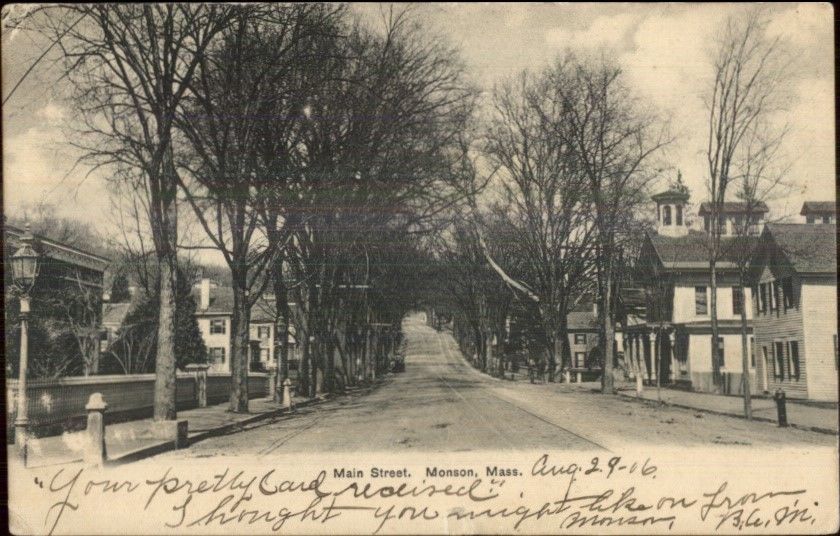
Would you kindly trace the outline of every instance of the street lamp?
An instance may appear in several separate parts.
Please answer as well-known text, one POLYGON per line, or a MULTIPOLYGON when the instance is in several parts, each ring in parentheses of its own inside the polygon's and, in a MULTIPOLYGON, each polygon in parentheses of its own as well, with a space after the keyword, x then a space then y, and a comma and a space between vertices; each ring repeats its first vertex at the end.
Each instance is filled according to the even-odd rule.
POLYGON ((14 283, 19 292, 21 330, 17 401, 17 409, 15 423, 15 442, 19 456, 25 466, 27 455, 28 407, 26 382, 28 363, 28 318, 30 310, 30 292, 33 287, 39 271, 39 255, 32 246, 33 237, 27 223, 24 234, 20 237, 21 247, 12 255, 11 264, 14 283))

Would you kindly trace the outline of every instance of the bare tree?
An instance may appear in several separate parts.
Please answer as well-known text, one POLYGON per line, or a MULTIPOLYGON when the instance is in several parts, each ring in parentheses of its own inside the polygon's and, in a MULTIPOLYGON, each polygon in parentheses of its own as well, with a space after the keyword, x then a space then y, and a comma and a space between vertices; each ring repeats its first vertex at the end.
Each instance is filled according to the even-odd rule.
POLYGON ((82 370, 84 377, 98 372, 100 353, 100 342, 99 338, 101 331, 100 323, 102 314, 101 288, 84 280, 83 276, 77 270, 72 274, 73 285, 58 294, 53 302, 55 309, 61 311, 62 319, 78 345, 79 354, 82 360, 82 370))
MULTIPOLYGON (((749 325, 747 315, 746 289, 751 287, 752 280, 751 265, 757 250, 758 243, 757 234, 761 231, 758 222, 768 209, 767 202, 786 195, 791 191, 791 185, 786 182, 787 160, 783 150, 783 144, 787 131, 786 127, 764 128, 750 137, 748 147, 738 165, 738 176, 731 178, 731 184, 735 189, 735 196, 741 203, 743 213, 733 226, 734 239, 726 248, 727 257, 732 259, 737 267, 741 305, 739 313, 740 321, 742 364, 742 388, 744 400, 744 414, 747 419, 752 419, 750 372, 749 325)), ((792 299, 789 295, 783 299, 792 299)))
POLYGON ((602 388, 605 393, 613 393, 614 338, 618 275, 622 257, 622 242, 634 237, 629 232, 637 209, 644 203, 647 186, 656 178, 658 171, 655 162, 656 155, 670 140, 663 121, 638 101, 623 81, 621 69, 603 58, 588 61, 569 56, 557 63, 549 75, 548 95, 553 101, 552 110, 562 110, 562 123, 550 117, 542 118, 570 148, 570 156, 586 178, 594 220, 599 336, 604 362, 602 388))
POLYGON ((234 302, 231 332, 231 363, 232 383, 230 410, 248 412, 247 374, 250 310, 270 281, 267 270, 276 253, 271 246, 280 246, 286 239, 276 236, 277 227, 271 228, 272 240, 262 226, 265 205, 276 200, 265 195, 265 187, 275 181, 284 182, 286 177, 273 175, 277 170, 272 159, 284 156, 266 154, 264 138, 289 127, 285 124, 298 122, 301 112, 293 113, 274 103, 294 97, 286 88, 286 81, 300 70, 299 65, 314 61, 303 41, 309 42, 311 34, 321 32, 323 23, 332 13, 331 9, 320 5, 265 6, 241 16, 238 23, 223 33, 219 46, 210 50, 201 59, 182 113, 175 122, 186 141, 178 154, 179 182, 183 192, 210 241, 222 254, 231 272, 234 302))
POLYGON ((138 181, 138 189, 146 199, 156 258, 161 268, 160 316, 158 329, 154 419, 163 420, 175 419, 174 307, 177 271, 177 185, 172 152, 173 122, 200 59, 217 34, 230 23, 234 10, 231 6, 203 4, 81 4, 45 7, 31 13, 29 19, 58 43, 64 60, 65 76, 73 87, 74 108, 79 114, 81 127, 73 142, 83 153, 82 159, 96 168, 106 166, 119 177, 138 181))
MULTIPOLYGON (((726 232, 723 216, 724 203, 734 194, 744 193, 749 204, 760 200, 751 191, 764 172, 759 171, 769 159, 773 158, 786 130, 775 125, 774 116, 784 105, 786 93, 785 89, 788 67, 784 52, 784 44, 779 37, 769 38, 766 33, 768 21, 762 8, 752 8, 747 12, 728 18, 721 32, 713 58, 713 81, 706 98, 708 118, 708 133, 706 155, 709 175, 707 180, 710 214, 708 245, 711 295, 710 299, 712 340, 717 342, 719 334, 717 307, 717 263, 723 254, 722 237, 726 232), (741 191, 732 192, 731 186, 740 180, 746 181, 739 187, 741 191)), ((722 385, 720 356, 717 344, 712 344, 713 383, 718 391, 722 385)), ((749 395, 745 395, 745 413, 749 415, 749 395)), ((748 383, 748 367, 743 376, 748 383)), ((742 360, 747 363, 746 349, 742 360)), ((745 394, 750 387, 745 382, 745 394)), ((745 225, 751 224, 747 218, 745 225)))
MULTIPOLYGON (((473 110, 476 92, 465 80, 458 54, 440 41, 429 37, 408 9, 388 9, 383 12, 383 28, 378 31, 348 24, 337 55, 332 53, 320 65, 325 77, 304 108, 306 121, 293 157, 300 218, 287 258, 295 280, 301 282, 295 292, 302 323, 303 362, 310 395, 331 380, 333 327, 343 312, 348 290, 365 284, 357 279, 367 266, 389 256, 377 254, 386 245, 379 243, 379 233, 421 234, 428 231, 429 225, 436 222, 434 216, 453 204, 457 192, 452 186, 461 148, 460 141, 473 110)), ((377 343, 370 322, 381 323, 369 315, 364 337, 371 348, 377 343)), ((358 298, 371 298, 368 293, 358 298)))
POLYGON ((520 285, 524 284, 528 290, 524 294, 537 303, 541 323, 547 339, 549 378, 552 382, 559 358, 564 369, 570 365, 567 348, 566 314, 584 295, 591 282, 596 229, 589 208, 589 184, 575 152, 571 133, 558 137, 558 132, 568 127, 566 103, 554 98, 552 75, 550 70, 537 75, 525 72, 515 79, 496 88, 494 95, 494 116, 489 127, 484 152, 495 169, 509 212, 512 232, 525 258, 520 285))

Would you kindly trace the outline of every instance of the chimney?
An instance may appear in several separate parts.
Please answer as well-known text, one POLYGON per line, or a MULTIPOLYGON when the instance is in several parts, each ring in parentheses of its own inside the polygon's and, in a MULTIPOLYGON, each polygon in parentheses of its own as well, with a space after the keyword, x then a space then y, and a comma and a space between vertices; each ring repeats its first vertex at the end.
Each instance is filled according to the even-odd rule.
POLYGON ((210 296, 210 278, 202 278, 200 285, 200 306, 201 310, 206 310, 209 308, 210 296))

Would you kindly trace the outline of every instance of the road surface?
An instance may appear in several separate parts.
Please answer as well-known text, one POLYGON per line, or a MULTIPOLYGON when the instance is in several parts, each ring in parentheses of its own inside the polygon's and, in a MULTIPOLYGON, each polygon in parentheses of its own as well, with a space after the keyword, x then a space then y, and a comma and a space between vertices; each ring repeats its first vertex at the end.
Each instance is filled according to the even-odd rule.
POLYGON ((300 409, 296 414, 254 424, 251 428, 196 443, 188 449, 164 454, 156 458, 197 458, 221 456, 270 456, 275 453, 306 452, 412 451, 459 452, 486 450, 576 449, 617 451, 628 446, 649 445, 698 446, 705 445, 784 446, 834 445, 833 436, 792 429, 780 430, 773 425, 667 407, 655 407, 616 396, 606 396, 574 384, 531 384, 526 381, 512 382, 495 379, 472 368, 463 358, 449 332, 440 333, 425 325, 420 314, 407 318, 403 326, 406 340, 406 372, 391 375, 374 389, 340 397, 319 405, 300 409))

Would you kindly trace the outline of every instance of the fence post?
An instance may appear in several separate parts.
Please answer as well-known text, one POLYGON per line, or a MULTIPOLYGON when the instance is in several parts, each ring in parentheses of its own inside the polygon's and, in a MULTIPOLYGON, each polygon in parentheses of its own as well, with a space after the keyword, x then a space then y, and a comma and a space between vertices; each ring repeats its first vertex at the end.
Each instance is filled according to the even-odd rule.
POLYGON ((193 372, 195 380, 196 392, 196 401, 198 407, 202 408, 207 406, 207 372, 210 365, 199 363, 193 363, 186 366, 187 371, 193 372))
POLYGON ((85 407, 87 411, 87 435, 84 453, 84 460, 86 464, 96 466, 102 466, 107 458, 105 440, 105 429, 104 416, 107 406, 101 393, 96 392, 90 395, 88 402, 85 407))
POLYGON ((268 387, 267 398, 272 400, 276 400, 276 393, 278 385, 277 380, 278 374, 277 365, 272 362, 267 364, 268 383, 268 387))
POLYGON ((776 403, 777 407, 778 419, 778 427, 787 427, 788 425, 786 410, 786 396, 785 392, 781 389, 777 389, 774 395, 774 399, 776 403))
POLYGON ((283 407, 288 408, 286 409, 291 409, 292 405, 291 392, 291 380, 287 377, 283 382, 283 392, 282 403, 283 407))

